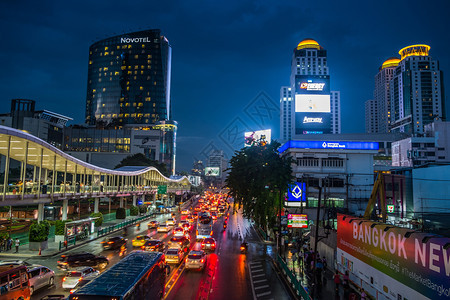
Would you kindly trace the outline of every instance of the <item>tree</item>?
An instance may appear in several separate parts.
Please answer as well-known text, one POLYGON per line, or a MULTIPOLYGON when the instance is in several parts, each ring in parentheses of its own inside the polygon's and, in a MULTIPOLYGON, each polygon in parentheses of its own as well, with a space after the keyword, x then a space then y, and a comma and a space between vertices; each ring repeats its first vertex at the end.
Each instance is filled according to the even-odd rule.
POLYGON ((163 163, 159 163, 158 161, 152 160, 148 158, 143 154, 142 153, 138 153, 133 155, 128 156, 121 161, 115 168, 115 169, 126 166, 146 166, 146 167, 150 166, 154 167, 160 171, 164 176, 169 177, 166 165, 163 163))
POLYGON ((292 174, 292 159, 289 157, 284 157, 280 156, 277 150, 281 144, 275 141, 270 144, 266 145, 259 144, 236 151, 230 162, 229 174, 226 180, 226 184, 230 189, 230 194, 235 200, 239 206, 243 205, 244 216, 254 219, 256 223, 264 228, 273 227, 276 223, 278 213, 284 197, 284 193, 288 188, 293 179, 292 174))

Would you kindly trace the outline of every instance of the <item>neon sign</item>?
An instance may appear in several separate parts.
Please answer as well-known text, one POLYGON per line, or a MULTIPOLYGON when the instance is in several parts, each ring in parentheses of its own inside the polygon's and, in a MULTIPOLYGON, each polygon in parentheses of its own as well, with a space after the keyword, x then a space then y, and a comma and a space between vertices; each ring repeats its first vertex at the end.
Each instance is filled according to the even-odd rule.
POLYGON ((326 83, 317 83, 307 82, 304 82, 300 83, 300 89, 303 89, 309 91, 323 91, 325 84, 326 83))
POLYGON ((322 120, 322 118, 315 118, 307 117, 305 116, 303 120, 304 125, 306 123, 323 123, 322 120))
POLYGON ((279 153, 283 153, 285 151, 290 148, 307 149, 335 149, 356 150, 379 150, 379 144, 376 142, 354 142, 338 141, 340 142, 334 141, 301 141, 291 140, 283 145, 278 149, 279 153))

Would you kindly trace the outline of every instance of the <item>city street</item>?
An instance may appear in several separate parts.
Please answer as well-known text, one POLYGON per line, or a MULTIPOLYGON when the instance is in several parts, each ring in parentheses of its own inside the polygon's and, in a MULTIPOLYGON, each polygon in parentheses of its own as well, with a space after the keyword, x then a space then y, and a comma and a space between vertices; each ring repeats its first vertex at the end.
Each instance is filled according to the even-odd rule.
MULTIPOLYGON (((266 253, 271 253, 273 246, 262 243, 248 220, 244 219, 241 213, 232 214, 231 208, 227 230, 223 229, 223 217, 218 218, 213 225, 213 235, 217 245, 215 251, 209 251, 207 257, 207 264, 204 271, 185 270, 184 261, 179 265, 170 264, 170 272, 167 278, 165 299, 286 299, 291 299, 289 295, 273 270, 270 259, 266 259, 266 253), (249 250, 247 254, 240 254, 240 245, 244 240, 249 243, 249 250)), ((62 288, 62 281, 66 272, 56 268, 60 255, 52 257, 32 258, 25 260, 29 263, 44 265, 55 271, 55 285, 42 288, 34 292, 31 299, 40 299, 46 295, 55 294, 69 295, 69 291, 62 288)), ((125 256, 119 256, 119 250, 103 250, 101 243, 106 237, 68 251, 64 254, 71 254, 83 252, 87 252, 107 257, 109 261, 108 269, 125 256)), ((166 246, 172 235, 172 231, 168 233, 157 233, 155 229, 147 229, 147 222, 141 224, 140 229, 133 226, 128 229, 127 236, 127 254, 134 250, 130 241, 137 236, 145 234, 153 238, 162 240, 166 246)), ((190 231, 191 240, 190 249, 201 249, 201 244, 195 240, 195 228, 190 231)), ((158 215, 155 219, 160 222, 165 222, 171 214, 158 215)), ((120 232, 109 236, 120 236, 120 232)), ((177 213, 176 217, 178 221, 181 216, 177 213)))

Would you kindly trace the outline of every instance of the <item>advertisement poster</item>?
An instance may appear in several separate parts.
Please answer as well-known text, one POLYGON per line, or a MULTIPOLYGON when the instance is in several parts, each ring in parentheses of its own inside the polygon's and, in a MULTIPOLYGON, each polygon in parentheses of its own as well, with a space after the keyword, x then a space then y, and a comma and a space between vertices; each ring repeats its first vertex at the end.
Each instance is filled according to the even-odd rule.
POLYGON ((308 228, 308 218, 306 214, 288 214, 287 219, 287 227, 290 228, 308 228))
POLYGON ((337 242, 337 259, 340 264, 346 266, 346 269, 357 274, 363 280, 389 299, 450 299, 450 238, 442 237, 427 233, 417 232, 413 230, 375 222, 339 214, 338 219, 337 242))
POLYGON ((330 113, 331 110, 330 105, 330 95, 318 95, 300 94, 296 94, 295 97, 295 112, 318 113, 330 113))
POLYGON ((205 175, 207 176, 211 176, 215 177, 220 176, 220 168, 218 167, 206 167, 205 170, 205 175))

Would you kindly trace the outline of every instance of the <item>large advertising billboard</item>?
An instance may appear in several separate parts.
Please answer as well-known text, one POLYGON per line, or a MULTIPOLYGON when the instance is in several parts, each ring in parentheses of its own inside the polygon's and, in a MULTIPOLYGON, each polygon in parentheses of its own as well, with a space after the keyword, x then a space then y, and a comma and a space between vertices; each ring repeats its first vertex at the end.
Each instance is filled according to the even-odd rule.
POLYGON ((220 167, 205 167, 205 175, 207 176, 211 176, 215 177, 220 176, 220 167))
POLYGON ((295 112, 295 134, 316 134, 331 133, 331 113, 315 113, 295 112))
POLYGON ((261 145, 270 144, 271 140, 271 129, 267 129, 265 130, 261 130, 250 132, 245 132, 245 147, 249 147, 255 145, 261 145))
POLYGON ((365 282, 365 289, 374 296, 374 293, 383 294, 388 299, 450 299, 450 238, 444 237, 366 220, 345 215, 338 214, 337 247, 337 263, 341 267, 355 275, 361 280, 365 282))
POLYGON ((330 113, 330 95, 321 95, 299 94, 295 94, 295 112, 320 113, 330 113))
POLYGON ((296 94, 330 94, 329 75, 296 75, 295 80, 296 84, 295 91, 296 94))

